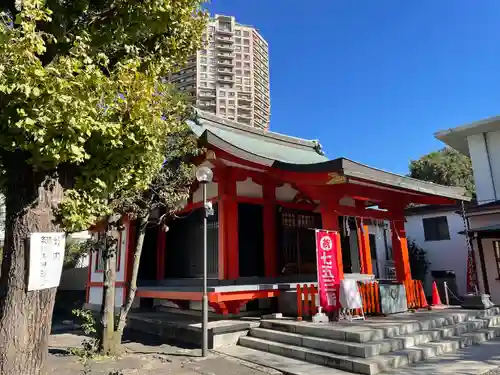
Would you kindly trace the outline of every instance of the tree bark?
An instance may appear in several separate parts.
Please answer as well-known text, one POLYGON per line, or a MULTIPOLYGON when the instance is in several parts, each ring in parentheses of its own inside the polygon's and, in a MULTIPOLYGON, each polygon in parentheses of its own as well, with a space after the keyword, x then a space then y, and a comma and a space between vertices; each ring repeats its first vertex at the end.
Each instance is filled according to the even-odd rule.
POLYGON ((51 328, 52 315, 56 292, 56 288, 27 292, 29 253, 27 240, 31 232, 58 232, 58 227, 54 222, 53 208, 62 200, 63 190, 58 179, 50 178, 41 173, 35 173, 24 165, 20 167, 14 168, 6 167, 6 238, 0 277, 0 375, 16 375, 20 374, 39 375, 46 375, 46 360, 48 352, 48 338, 51 328))
MULTIPOLYGON (((115 291, 117 256, 118 247, 117 243, 114 239, 109 246, 107 244, 104 253, 105 258, 103 279, 103 312, 101 318, 102 329, 101 332, 101 350, 104 355, 115 355, 117 348, 115 344, 114 334, 115 330, 115 323, 114 319, 115 313, 115 291)), ((107 238, 112 237, 113 231, 109 226, 106 234, 107 238)))
POLYGON ((134 250, 134 254, 131 278, 125 304, 120 311, 119 320, 115 336, 116 344, 120 345, 122 340, 123 332, 127 322, 127 317, 134 301, 137 288, 137 279, 139 270, 140 262, 146 230, 150 215, 148 214, 139 218, 139 223, 136 236, 137 236, 136 245, 134 250))

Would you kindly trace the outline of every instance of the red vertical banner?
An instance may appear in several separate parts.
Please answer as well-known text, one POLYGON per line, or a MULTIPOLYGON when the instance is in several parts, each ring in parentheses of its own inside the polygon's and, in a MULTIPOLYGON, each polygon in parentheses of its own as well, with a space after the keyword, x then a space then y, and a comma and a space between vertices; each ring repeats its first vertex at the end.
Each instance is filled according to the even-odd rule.
POLYGON ((318 285, 318 289, 320 304, 324 312, 328 312, 340 308, 339 299, 339 291, 340 281, 337 256, 338 252, 337 250, 339 233, 338 232, 316 229, 316 253, 317 263, 318 285))

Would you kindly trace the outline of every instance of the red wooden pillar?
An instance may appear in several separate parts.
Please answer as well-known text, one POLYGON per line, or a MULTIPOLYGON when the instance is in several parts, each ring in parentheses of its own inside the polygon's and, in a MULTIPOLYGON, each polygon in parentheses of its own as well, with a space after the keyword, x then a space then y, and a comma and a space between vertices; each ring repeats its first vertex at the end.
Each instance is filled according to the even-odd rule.
POLYGON ((219 279, 237 279, 239 276, 239 257, 238 234, 238 208, 236 200, 236 181, 229 167, 219 181, 219 247, 219 279))
POLYGON ((403 282, 411 280, 411 271, 410 267, 407 241, 406 234, 404 227, 405 220, 403 215, 400 220, 393 220, 391 223, 392 242, 393 254, 396 270, 396 274, 398 282, 403 282))
POLYGON ((264 206, 263 207, 263 222, 264 244, 264 255, 265 277, 273 277, 277 276, 277 264, 276 257, 277 253, 276 244, 276 207, 275 186, 273 183, 266 181, 263 187, 264 206))
MULTIPOLYGON (((333 207, 325 203, 321 203, 320 209, 323 229, 334 231, 340 231, 339 221, 339 217, 333 208, 333 207)), ((337 264, 339 272, 339 276, 340 280, 344 279, 344 275, 342 255, 342 249, 341 245, 340 234, 337 238, 337 264)))
POLYGON ((364 225, 362 218, 356 218, 357 228, 358 245, 360 261, 361 273, 364 274, 373 274, 373 269, 372 264, 370 244, 369 237, 369 230, 368 225, 364 225))

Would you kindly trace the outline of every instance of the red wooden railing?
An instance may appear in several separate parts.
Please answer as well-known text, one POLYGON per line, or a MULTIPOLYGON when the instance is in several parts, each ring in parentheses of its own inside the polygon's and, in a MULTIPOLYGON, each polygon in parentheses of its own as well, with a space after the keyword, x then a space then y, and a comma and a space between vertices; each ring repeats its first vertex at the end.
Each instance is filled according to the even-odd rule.
POLYGON ((297 284, 297 320, 301 320, 305 317, 312 317, 317 312, 316 301, 317 288, 313 285, 302 284, 304 285, 297 284))
POLYGON ((404 282, 406 292, 408 308, 413 309, 425 308, 429 306, 428 305, 422 283, 422 281, 418 280, 409 280, 404 282))
MULTIPOLYGON (((318 292, 316 286, 304 284, 303 285, 297 284, 297 319, 301 320, 305 317, 311 317, 317 312, 316 301, 316 296, 318 292)), ((359 283, 358 285, 363 305, 364 315, 376 315, 381 314, 380 296, 379 285, 377 282, 359 283)), ((428 306, 421 280, 409 280, 404 282, 407 298, 408 308, 413 309, 426 308, 428 306)), ((361 311, 358 308, 355 313, 360 315, 361 311)))
POLYGON ((358 285, 363 304, 364 314, 367 315, 380 314, 381 310, 380 303, 379 288, 379 284, 376 282, 371 282, 367 283, 358 283, 358 285))

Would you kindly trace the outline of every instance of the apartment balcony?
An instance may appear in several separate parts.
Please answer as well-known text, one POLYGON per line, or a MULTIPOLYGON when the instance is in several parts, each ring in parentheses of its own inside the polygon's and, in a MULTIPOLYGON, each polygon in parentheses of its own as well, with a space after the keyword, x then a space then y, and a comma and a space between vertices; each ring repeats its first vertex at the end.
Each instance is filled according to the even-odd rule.
POLYGON ((230 36, 216 35, 215 38, 216 41, 224 43, 228 43, 233 44, 234 42, 234 40, 232 36, 230 36))
POLYGON ((214 90, 200 90, 199 97, 199 99, 204 100, 214 100, 212 99, 216 97, 216 91, 214 90))
POLYGON ((216 102, 213 100, 208 101, 204 100, 199 100, 203 98, 198 98, 198 102, 197 102, 199 107, 202 108, 209 108, 216 107, 216 102))
POLYGON ((217 60, 217 64, 218 66, 227 67, 233 67, 233 62, 230 60, 226 59, 222 60, 223 59, 219 59, 217 60))
POLYGON ((234 83, 234 79, 232 77, 228 76, 217 76, 217 80, 218 82, 229 83, 234 83))
POLYGON ((218 68, 217 73, 223 75, 228 75, 232 76, 234 75, 234 71, 230 68, 218 68))
POLYGON ((225 44, 220 43, 216 44, 216 49, 219 50, 224 51, 228 51, 233 52, 234 50, 234 49, 233 45, 229 44, 225 44))
POLYGON ((223 35, 231 35, 231 36, 233 35, 233 31, 229 29, 221 28, 216 28, 216 34, 223 35))
POLYGON ((252 118, 252 114, 251 111, 246 111, 242 112, 240 107, 239 109, 238 107, 238 117, 247 118, 245 119, 250 119, 252 118))
POLYGON ((234 59, 234 55, 232 53, 228 52, 217 52, 216 56, 219 58, 226 59, 234 59))

